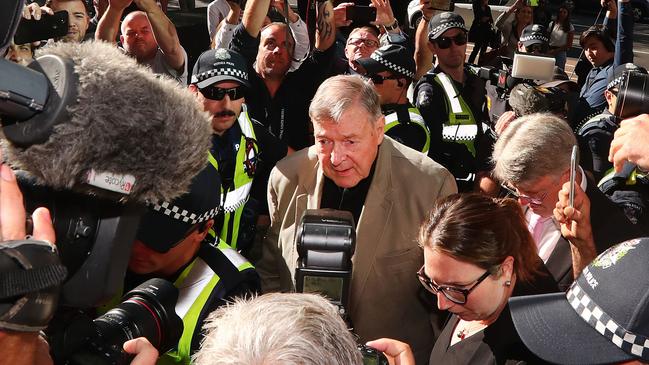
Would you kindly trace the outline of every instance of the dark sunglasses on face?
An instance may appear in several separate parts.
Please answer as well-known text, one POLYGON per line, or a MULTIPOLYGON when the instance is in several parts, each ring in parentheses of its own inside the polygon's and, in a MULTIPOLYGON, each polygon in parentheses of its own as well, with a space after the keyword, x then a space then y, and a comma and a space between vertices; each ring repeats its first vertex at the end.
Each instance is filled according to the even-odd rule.
POLYGON ((483 281, 493 272, 491 270, 487 270, 484 274, 474 281, 472 286, 466 289, 449 286, 437 285, 425 274, 423 265, 417 273, 417 276, 421 284, 430 292, 434 294, 441 292, 448 300, 461 305, 466 304, 469 294, 483 281))
POLYGON ((228 97, 229 95, 230 100, 237 100, 244 97, 245 86, 240 86, 233 88, 226 89, 213 86, 201 89, 200 89, 201 94, 206 98, 213 100, 219 101, 223 99, 227 93, 228 97))
POLYGON ((386 80, 395 80, 400 78, 402 77, 394 76, 382 76, 377 74, 375 75, 369 75, 365 76, 370 80, 373 82, 372 83, 376 85, 381 84, 386 80))
POLYGON ((525 46, 527 53, 543 53, 541 54, 547 53, 548 47, 542 44, 533 44, 529 46, 525 46))
POLYGON ((434 41, 438 46, 441 49, 448 49, 451 45, 452 42, 459 46, 465 45, 467 42, 467 38, 466 34, 464 32, 460 33, 454 37, 440 37, 434 40, 434 41))

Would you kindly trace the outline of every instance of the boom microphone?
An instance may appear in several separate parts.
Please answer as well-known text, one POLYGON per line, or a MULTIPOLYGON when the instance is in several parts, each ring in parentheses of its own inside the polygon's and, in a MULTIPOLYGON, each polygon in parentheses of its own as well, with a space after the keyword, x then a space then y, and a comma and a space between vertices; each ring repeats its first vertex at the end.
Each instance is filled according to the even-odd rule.
POLYGON ((3 155, 12 166, 28 173, 28 179, 19 176, 28 211, 40 206, 47 206, 52 214, 61 260, 68 270, 68 277, 62 288, 60 302, 62 306, 78 308, 95 307, 104 303, 118 293, 122 285, 144 202, 170 201, 188 190, 191 180, 206 166, 211 136, 211 120, 191 93, 173 81, 158 77, 110 44, 100 42, 68 43, 57 42, 42 49, 28 68, 0 59, 0 114, 5 140, 1 141, 4 151, 3 155))
POLYGON ((4 91, 10 98, 0 101, 0 113, 5 137, 11 143, 3 143, 7 160, 13 167, 30 172, 40 184, 59 190, 72 190, 115 200, 145 202, 169 201, 187 191, 192 178, 206 165, 211 133, 210 119, 190 92, 166 78, 160 78, 112 45, 102 42, 67 43, 57 42, 38 51, 37 59, 26 68, 3 62, 0 68, 0 95, 4 91))

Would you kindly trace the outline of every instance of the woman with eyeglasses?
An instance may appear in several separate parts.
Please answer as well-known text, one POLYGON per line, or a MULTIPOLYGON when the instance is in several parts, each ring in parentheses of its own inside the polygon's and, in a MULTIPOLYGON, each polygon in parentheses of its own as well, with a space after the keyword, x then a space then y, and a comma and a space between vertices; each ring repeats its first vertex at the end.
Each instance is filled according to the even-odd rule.
POLYGON ((419 241, 424 251, 424 264, 417 274, 423 286, 436 296, 439 310, 448 310, 451 314, 431 353, 430 364, 473 364, 544 363, 527 349, 515 331, 507 305, 509 298, 513 296, 558 292, 556 285, 537 254, 536 246, 528 230, 520 205, 513 199, 497 199, 475 194, 450 195, 438 202, 427 220, 420 228, 419 241))
POLYGON ((575 29, 570 20, 570 9, 564 4, 560 6, 556 16, 556 19, 550 22, 548 29, 550 36, 549 47, 550 45, 550 54, 554 56, 556 61, 555 65, 564 70, 567 58, 567 52, 572 46, 574 37, 575 29))
POLYGON ((494 24, 496 28, 500 30, 502 43, 499 54, 501 56, 512 58, 517 49, 519 40, 523 30, 526 26, 533 24, 533 9, 525 0, 517 0, 510 8, 499 16, 494 24), (512 21, 511 14, 515 14, 515 15, 512 21))

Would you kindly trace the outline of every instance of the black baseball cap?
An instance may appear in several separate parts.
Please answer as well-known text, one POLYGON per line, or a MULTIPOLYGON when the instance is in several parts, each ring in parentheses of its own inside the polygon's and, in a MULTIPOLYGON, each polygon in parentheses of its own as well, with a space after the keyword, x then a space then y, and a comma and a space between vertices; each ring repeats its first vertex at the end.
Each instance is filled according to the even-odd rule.
POLYGON ((226 81, 235 81, 247 87, 251 87, 248 78, 248 65, 244 57, 240 54, 232 50, 221 48, 204 51, 199 57, 193 69, 191 79, 191 84, 196 84, 198 88, 202 89, 219 82, 226 81))
POLYGON ((509 303, 512 319, 521 338, 529 349, 544 360, 562 364, 606 364, 638 359, 649 361, 649 238, 641 238, 627 241, 612 247, 601 254, 585 268, 567 292, 510 298, 509 303))
POLYGON ((522 32, 520 38, 520 42, 522 42, 524 46, 529 46, 533 44, 537 44, 548 45, 549 40, 546 27, 542 25, 538 24, 532 24, 525 27, 522 32))
POLYGON ((406 47, 391 44, 380 47, 371 54, 370 57, 358 59, 356 62, 365 69, 367 75, 374 75, 384 71, 388 71, 395 75, 410 79, 414 78, 416 69, 415 62, 412 54, 406 47))
POLYGON ((459 15, 453 12, 443 12, 433 16, 428 25, 428 38, 432 40, 436 39, 449 29, 457 28, 467 32, 469 31, 466 29, 464 19, 459 15))
POLYGON ((635 72, 645 74, 647 74, 647 70, 643 67, 636 65, 632 63, 627 63, 616 66, 607 79, 607 90, 610 90, 621 85, 624 79, 625 73, 630 72, 635 72))
POLYGON ((221 181, 219 173, 209 164, 193 179, 188 192, 180 197, 170 202, 159 202, 148 206, 146 212, 142 217, 135 238, 153 250, 163 254, 182 241, 196 224, 208 221, 216 216, 220 209, 220 197, 221 181))

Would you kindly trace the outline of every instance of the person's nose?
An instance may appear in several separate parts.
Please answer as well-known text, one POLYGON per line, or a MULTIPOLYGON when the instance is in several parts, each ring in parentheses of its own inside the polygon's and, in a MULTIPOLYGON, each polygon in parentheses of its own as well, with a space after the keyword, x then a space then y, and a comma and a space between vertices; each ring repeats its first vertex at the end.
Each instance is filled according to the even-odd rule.
POLYGON ((438 291, 436 295, 437 299, 437 305, 440 310, 447 310, 455 304, 447 298, 446 297, 441 291, 438 291))
POLYGON ((334 145, 332 149, 330 157, 332 165, 337 166, 339 166, 346 158, 346 153, 343 147, 339 144, 334 143, 334 145))

